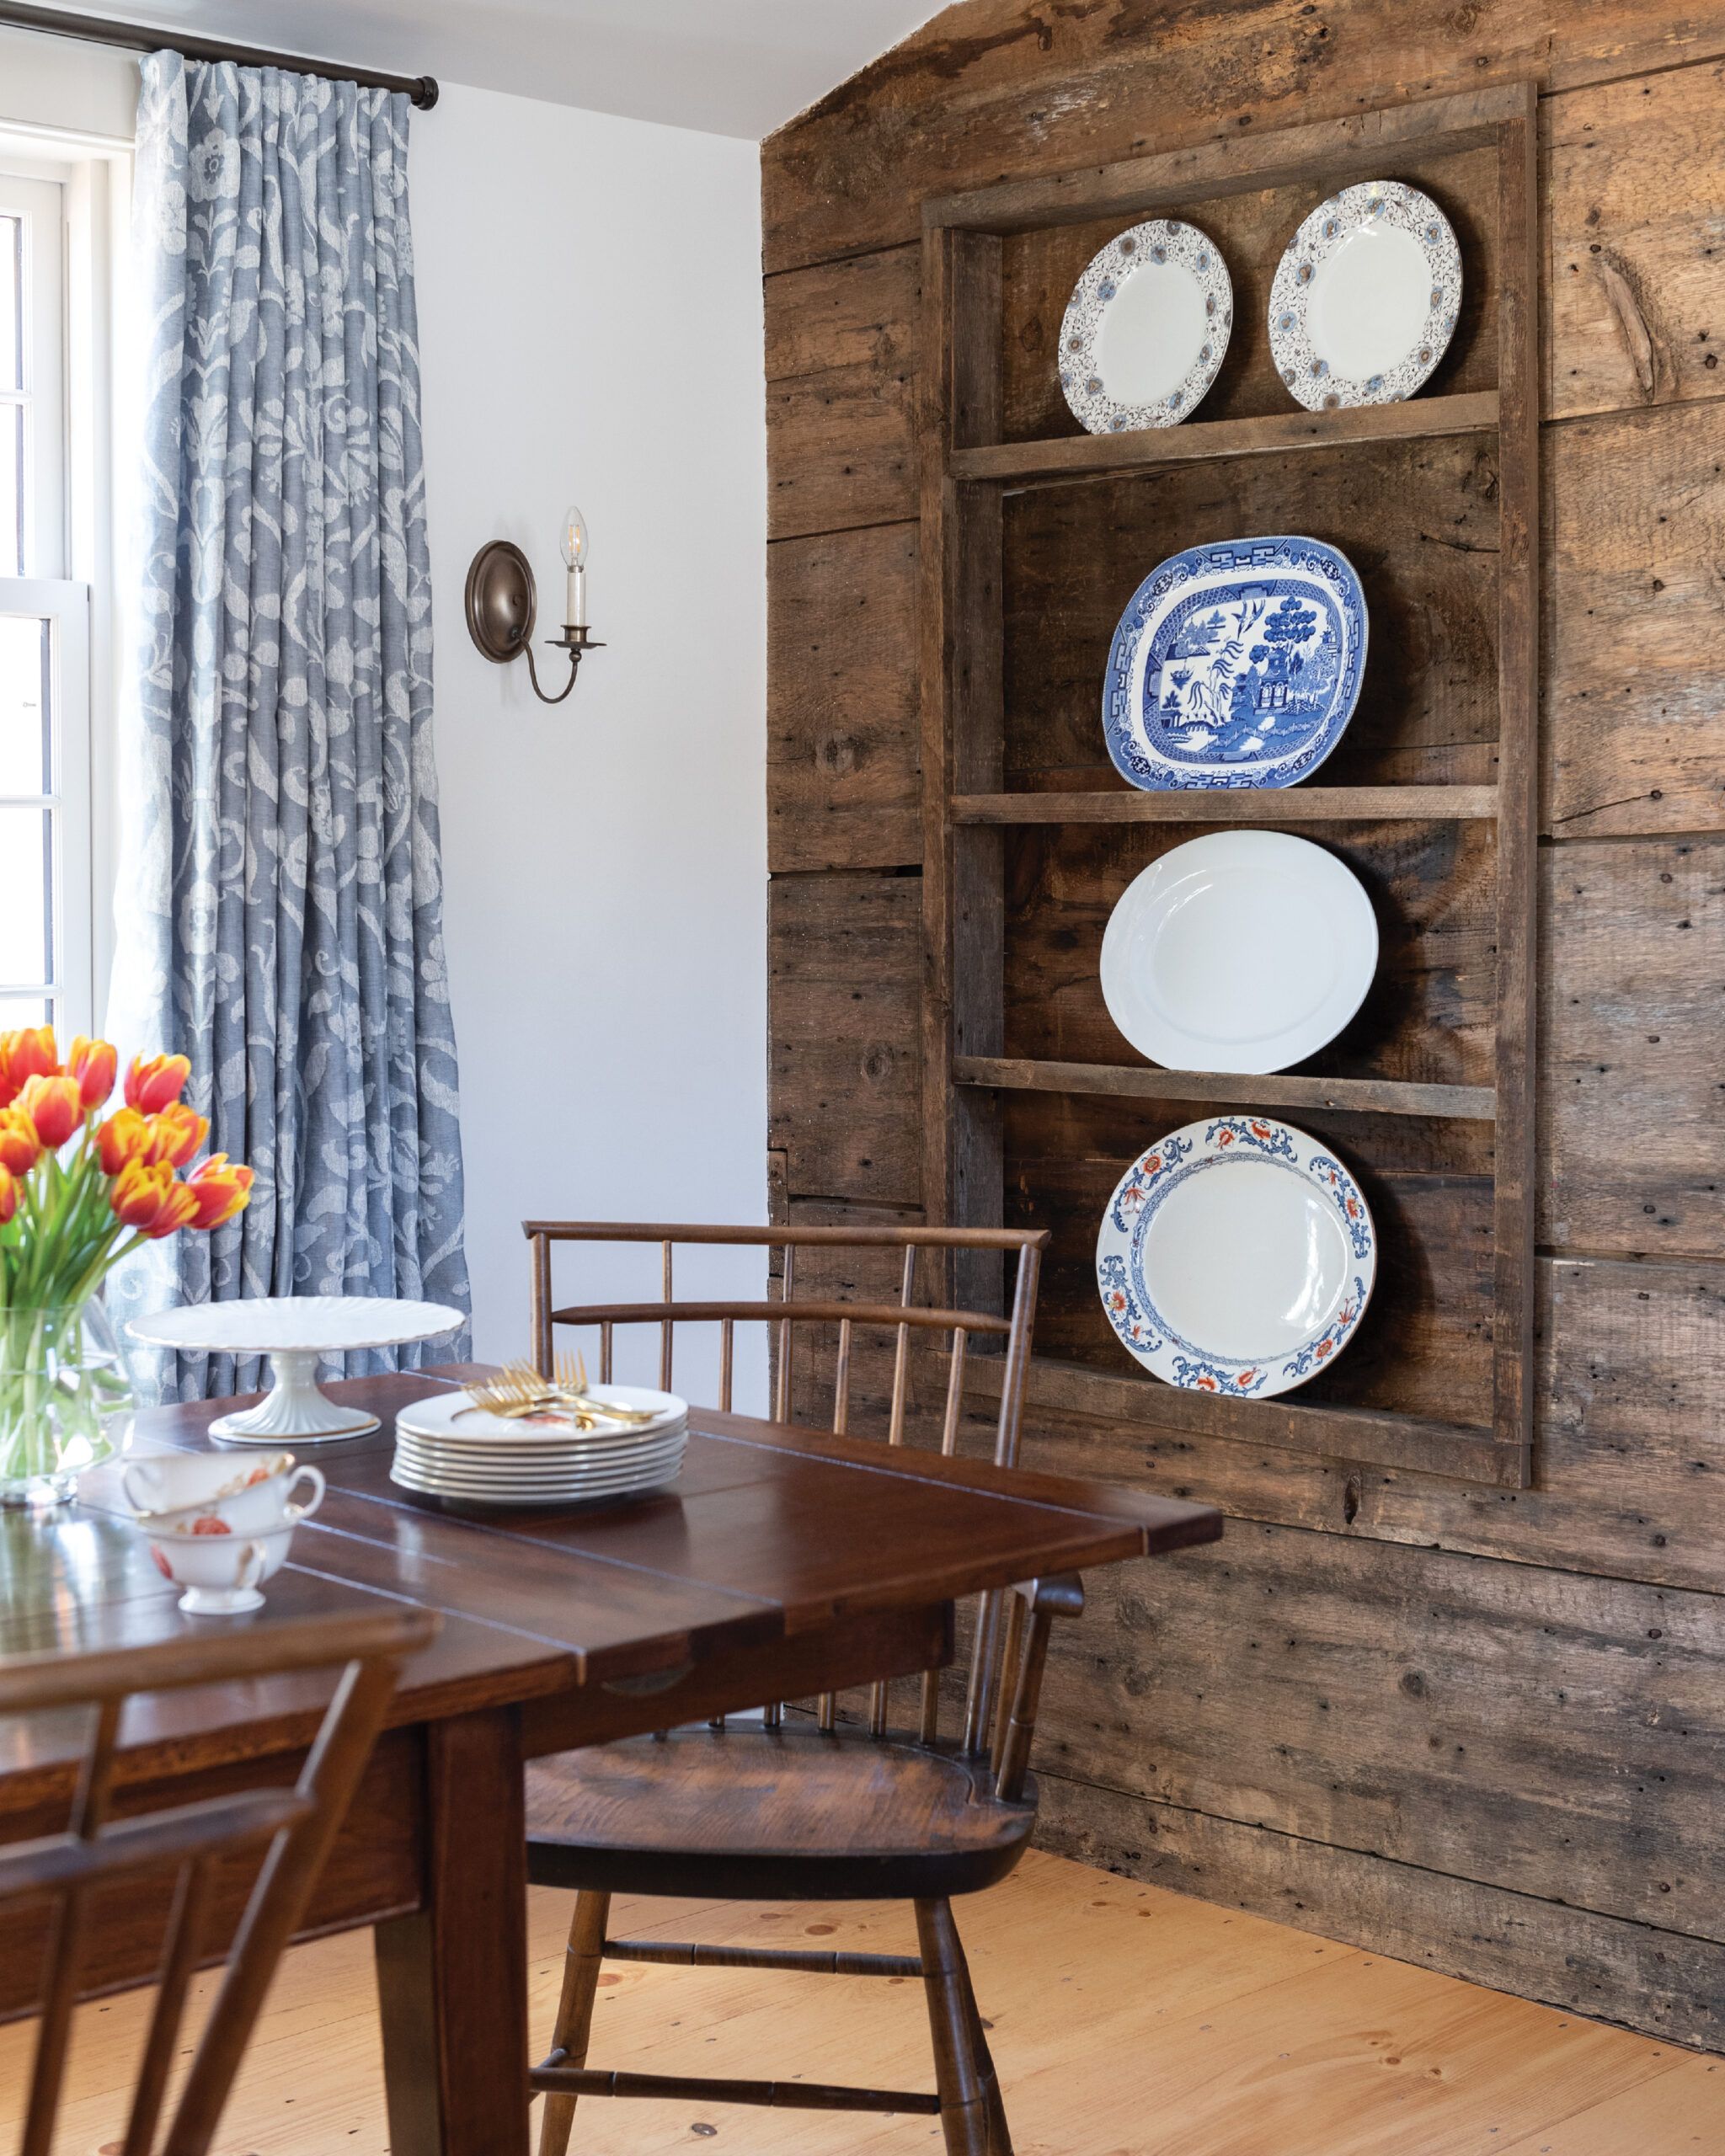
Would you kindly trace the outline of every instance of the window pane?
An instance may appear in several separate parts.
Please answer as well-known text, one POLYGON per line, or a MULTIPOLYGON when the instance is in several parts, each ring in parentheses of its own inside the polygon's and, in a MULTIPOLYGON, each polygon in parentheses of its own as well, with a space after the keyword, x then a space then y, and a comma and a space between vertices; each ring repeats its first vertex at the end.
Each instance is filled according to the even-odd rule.
POLYGON ((26 1027, 34 1027, 54 1022, 51 1001, 40 996, 24 997, 0 995, 0 1032, 10 1031, 26 1027))
POLYGON ((20 985, 48 981, 51 977, 51 852, 52 812, 40 808, 0 807, 0 983, 20 985))
POLYGON ((24 573, 24 415, 23 404, 0 403, 0 576, 22 576, 24 573))
POLYGON ((24 332, 22 221, 17 216, 0 216, 0 390, 23 388, 23 335, 24 332))
POLYGON ((51 626, 46 620, 28 616, 0 615, 0 797, 52 792, 51 727, 48 690, 51 626))

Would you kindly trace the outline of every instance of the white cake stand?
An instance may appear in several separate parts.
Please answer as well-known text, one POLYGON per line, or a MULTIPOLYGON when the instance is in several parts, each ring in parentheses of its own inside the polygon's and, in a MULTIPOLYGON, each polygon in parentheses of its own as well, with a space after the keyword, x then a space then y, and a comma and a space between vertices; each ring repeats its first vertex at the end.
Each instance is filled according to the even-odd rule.
POLYGON ((211 1425, 210 1435, 232 1442, 267 1445, 315 1444, 365 1434, 380 1428, 379 1417, 330 1401, 316 1385, 316 1370, 320 1356, 407 1343, 450 1333, 464 1323, 463 1313, 451 1306, 426 1302, 366 1297, 307 1296, 240 1299, 179 1307, 131 1321, 128 1329, 142 1342, 183 1351, 269 1355, 272 1359, 273 1387, 260 1405, 222 1417, 211 1425))

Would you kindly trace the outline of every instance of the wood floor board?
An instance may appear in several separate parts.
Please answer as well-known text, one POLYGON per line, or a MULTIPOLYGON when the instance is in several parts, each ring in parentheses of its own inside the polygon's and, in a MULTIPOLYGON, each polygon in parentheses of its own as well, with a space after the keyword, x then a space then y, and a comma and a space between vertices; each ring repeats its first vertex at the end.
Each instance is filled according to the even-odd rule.
MULTIPOLYGON (((1018 2156, 1685 2156, 1725 2147, 1725 2063, 1087 1866, 1037 1852, 1004 1886, 959 1910, 980 1998, 1010 2098, 1018 2156)), ((665 2071, 789 2074, 916 2087, 931 2084, 920 1986, 912 1980, 868 1981, 631 1964, 606 1970, 595 2015, 593 2063, 665 2071)), ((352 1934, 296 1951, 285 1961, 214 2156, 387 2156, 369 1940, 352 1934)), ((713 2143, 754 2156, 890 2156, 940 2147, 932 2121, 725 2109, 706 2104, 585 2104, 576 2144, 585 2156, 655 2156, 713 2143)), ((616 1904, 612 1930, 622 1935, 906 1951, 912 1936, 902 1908, 735 1907, 656 1902, 616 1904)), ((82 2011, 58 2156, 88 2156, 118 2141, 118 2111, 146 2002, 136 1993, 82 2011)), ((534 2027, 547 2028, 559 1977, 569 1897, 536 1892, 529 1916, 534 2027)), ((24 2079, 29 2031, 0 2028, 0 2138, 9 2137, 24 2079)))

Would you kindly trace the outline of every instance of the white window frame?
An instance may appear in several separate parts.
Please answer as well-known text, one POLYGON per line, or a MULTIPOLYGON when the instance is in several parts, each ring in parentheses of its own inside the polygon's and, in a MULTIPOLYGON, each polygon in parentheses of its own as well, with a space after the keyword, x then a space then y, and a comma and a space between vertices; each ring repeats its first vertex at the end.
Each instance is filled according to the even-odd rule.
POLYGON ((52 982, 0 982, 0 994, 41 996, 62 1037, 100 1032, 114 947, 113 905, 118 821, 115 714, 118 634, 114 391, 121 300, 115 284, 130 204, 131 144, 121 138, 35 125, 0 111, 0 206, 29 215, 26 391, 35 403, 30 531, 23 579, 0 577, 0 611, 49 622, 52 792, 6 800, 43 808, 53 817, 52 982))
POLYGON ((63 1038, 94 1031, 94 986, 93 962, 92 781, 90 748, 89 591, 88 586, 66 579, 0 579, 0 613, 47 621, 50 626, 49 696, 51 792, 40 794, 0 796, 0 807, 39 808, 51 815, 51 980, 0 982, 0 997, 40 996, 50 1007, 50 1017, 63 1038))

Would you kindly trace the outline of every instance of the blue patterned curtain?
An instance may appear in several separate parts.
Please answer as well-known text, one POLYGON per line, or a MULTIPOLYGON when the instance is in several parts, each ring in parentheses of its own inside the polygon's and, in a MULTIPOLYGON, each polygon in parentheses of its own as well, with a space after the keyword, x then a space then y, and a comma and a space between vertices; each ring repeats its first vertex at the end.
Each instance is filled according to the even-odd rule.
MULTIPOLYGON (((432 740, 431 612, 419 410, 419 366, 406 185, 407 99, 273 70, 189 63, 167 51, 143 60, 135 223, 144 335, 138 646, 124 727, 124 839, 110 1031, 126 1053, 159 1047, 191 1058, 190 1098, 212 1122, 211 1145, 258 1171, 253 1203, 227 1230, 155 1246, 119 1290, 127 1309, 259 1294, 373 1294, 432 1298, 467 1308, 456 1052, 442 937, 441 863, 432 740)), ((186 1398, 257 1382, 256 1369, 195 1358, 163 1372, 165 1396, 186 1398)), ((465 1351, 465 1338, 435 1343, 435 1358, 465 1351)))

